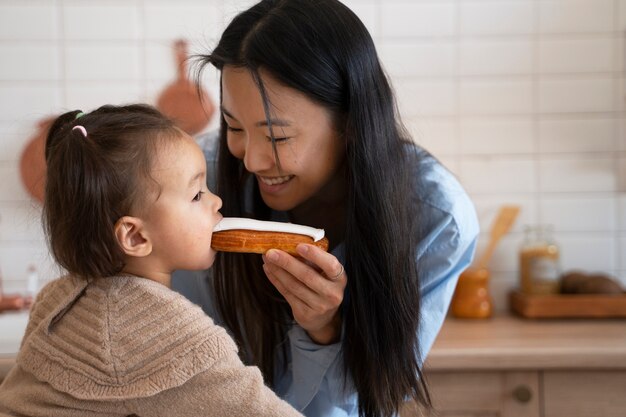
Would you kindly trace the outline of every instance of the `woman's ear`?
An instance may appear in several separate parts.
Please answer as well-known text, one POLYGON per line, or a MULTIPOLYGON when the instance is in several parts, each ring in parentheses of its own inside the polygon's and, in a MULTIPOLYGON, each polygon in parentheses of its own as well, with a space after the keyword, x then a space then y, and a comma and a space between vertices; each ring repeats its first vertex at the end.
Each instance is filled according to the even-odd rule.
POLYGON ((152 251, 152 244, 143 226, 143 222, 138 217, 124 216, 117 221, 115 225, 115 235, 120 246, 126 255, 136 257, 143 257, 149 255, 152 251))

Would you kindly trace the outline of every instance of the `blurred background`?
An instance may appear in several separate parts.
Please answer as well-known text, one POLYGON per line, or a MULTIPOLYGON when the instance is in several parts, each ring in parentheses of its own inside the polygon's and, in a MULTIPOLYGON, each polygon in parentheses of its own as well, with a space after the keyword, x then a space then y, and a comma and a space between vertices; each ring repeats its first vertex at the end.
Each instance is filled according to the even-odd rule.
MULTIPOLYGON (((375 40, 380 55, 395 88, 403 119, 416 141, 428 149, 457 175, 475 203, 482 229, 479 251, 485 248, 491 223, 502 204, 518 204, 522 210, 510 233, 500 243, 491 262, 491 287, 496 311, 507 310, 506 293, 518 285, 519 255, 524 225, 551 224, 554 228, 554 237, 560 248, 562 270, 580 269, 613 275, 626 285, 626 197, 625 66, 626 0, 345 0, 366 24, 375 40)), ((58 273, 48 253, 40 225, 40 204, 26 190, 19 167, 25 148, 38 132, 38 123, 50 116, 78 108, 86 112, 106 103, 148 102, 154 105, 165 88, 176 79, 175 39, 187 39, 190 53, 208 52, 233 15, 255 1, 213 0, 0 0, 0 269, 4 293, 20 293, 28 290, 28 277, 34 270, 41 280, 53 279, 58 273)), ((218 102, 218 75, 212 70, 204 72, 203 85, 214 103, 218 102)), ((217 124, 216 114, 203 130, 213 129, 217 124)))

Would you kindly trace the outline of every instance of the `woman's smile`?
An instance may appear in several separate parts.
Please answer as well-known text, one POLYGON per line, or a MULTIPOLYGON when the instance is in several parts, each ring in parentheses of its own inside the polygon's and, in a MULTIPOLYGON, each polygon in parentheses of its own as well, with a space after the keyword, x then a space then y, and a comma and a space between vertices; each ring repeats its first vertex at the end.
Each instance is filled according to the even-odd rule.
POLYGON ((272 177, 256 175, 259 185, 261 191, 267 193, 276 193, 281 191, 288 186, 288 183, 296 176, 294 175, 278 176, 272 177))
POLYGON ((257 175, 257 176, 261 181, 267 185, 278 185, 283 184, 295 177, 294 175, 290 175, 277 177, 269 177, 257 175))

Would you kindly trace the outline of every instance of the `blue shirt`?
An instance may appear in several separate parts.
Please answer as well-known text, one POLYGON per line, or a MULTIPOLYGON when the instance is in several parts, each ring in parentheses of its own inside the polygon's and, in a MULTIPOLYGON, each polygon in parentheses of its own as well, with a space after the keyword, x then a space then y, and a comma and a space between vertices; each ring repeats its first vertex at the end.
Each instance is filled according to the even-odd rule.
MULTIPOLYGON (((416 257, 419 267, 419 276, 422 301, 421 320, 418 337, 422 356, 426 357, 440 329, 447 312, 459 274, 470 265, 474 255, 479 229, 473 204, 455 177, 427 152, 417 146, 414 170, 416 188, 413 203, 417 205, 421 227, 416 257)), ((344 378, 340 352, 340 343, 329 345, 316 345, 302 328, 295 324, 288 332, 289 343, 287 373, 279 373, 274 389, 276 393, 305 415, 311 417, 321 417, 358 416, 357 394, 351 386, 344 388, 344 378)), ((180 292, 202 307, 218 324, 222 324, 214 299, 213 289, 206 278, 207 272, 176 271, 172 278, 172 288, 180 292)), ((207 182, 210 190, 215 190, 218 138, 214 133, 197 138, 207 160, 207 182)), ((339 244, 332 252, 342 264, 345 259, 343 244, 339 244)), ((286 221, 286 214, 275 212, 273 219, 286 221)))

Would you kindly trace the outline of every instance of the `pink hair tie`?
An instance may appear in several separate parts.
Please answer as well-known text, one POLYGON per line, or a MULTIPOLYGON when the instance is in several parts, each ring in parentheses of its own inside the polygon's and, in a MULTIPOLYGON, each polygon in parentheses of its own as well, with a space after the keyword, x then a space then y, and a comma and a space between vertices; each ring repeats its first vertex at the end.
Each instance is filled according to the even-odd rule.
POLYGON ((72 128, 72 131, 77 129, 81 131, 84 137, 87 138, 87 132, 85 128, 81 125, 77 125, 72 128))

